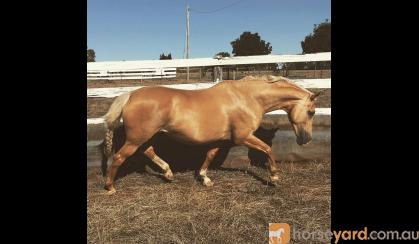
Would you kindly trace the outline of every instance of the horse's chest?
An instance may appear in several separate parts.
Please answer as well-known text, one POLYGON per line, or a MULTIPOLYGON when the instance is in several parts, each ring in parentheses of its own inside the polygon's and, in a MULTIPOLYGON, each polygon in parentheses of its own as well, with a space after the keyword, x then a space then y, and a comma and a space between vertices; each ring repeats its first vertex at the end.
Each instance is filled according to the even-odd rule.
POLYGON ((261 121, 261 116, 259 116, 254 113, 253 113, 246 111, 239 111, 231 114, 230 119, 230 123, 232 128, 241 129, 239 128, 248 129, 257 129, 261 121))

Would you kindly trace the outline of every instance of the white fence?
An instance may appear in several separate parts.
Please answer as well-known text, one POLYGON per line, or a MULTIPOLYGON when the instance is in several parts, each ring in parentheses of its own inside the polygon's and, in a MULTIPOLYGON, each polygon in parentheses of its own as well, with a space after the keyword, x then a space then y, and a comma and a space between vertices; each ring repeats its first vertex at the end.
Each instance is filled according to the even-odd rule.
POLYGON ((249 56, 227 57, 219 59, 215 58, 204 58, 184 59, 162 60, 152 60, 130 61, 91 62, 87 63, 87 71, 94 70, 132 70, 134 71, 138 69, 149 68, 174 68, 191 67, 214 66, 236 65, 251 64, 281 63, 300 62, 329 61, 331 60, 331 52, 299 55, 261 55, 249 56))
MULTIPOLYGON (((219 66, 249 64, 277 63, 302 62, 331 61, 331 52, 300 55, 270 55, 250 56, 232 57, 219 59, 211 58, 188 59, 168 60, 121 61, 111 62, 93 62, 87 63, 87 67, 88 79, 137 79, 137 77, 145 77, 164 78, 172 78, 176 77, 176 68, 185 67, 219 66)), ((103 97, 110 98, 140 88, 141 86, 135 87, 92 88, 87 90, 87 97, 103 97)), ((306 88, 331 88, 331 79, 296 79, 295 82, 299 85, 306 88)), ((208 88, 216 83, 195 83, 193 84, 186 84, 166 85, 169 87, 181 89, 187 89, 191 90, 208 88)), ((316 114, 321 115, 331 115, 331 108, 316 108, 316 114)), ((92 118, 87 120, 87 124, 98 124, 103 123, 103 118, 92 118)), ((268 114, 285 114, 285 111, 273 111, 268 114)))
POLYGON ((263 55, 247 56, 216 58, 205 58, 185 59, 163 60, 120 61, 100 62, 91 62, 87 63, 87 80, 94 80, 103 79, 108 80, 135 79, 171 78, 176 78, 176 68, 212 66, 225 66, 251 64, 281 63, 300 62, 329 61, 331 60, 331 52, 325 52, 321 53, 298 55, 263 55))
MULTIPOLYGON (((140 88, 143 86, 136 86, 134 87, 122 87, 100 88, 93 88, 87 89, 87 97, 99 97, 110 98, 118 96, 126 92, 129 92, 140 88)), ((331 79, 296 79, 292 81, 301 86, 305 88, 331 88, 331 79)), ((211 82, 209 83, 200 83, 182 84, 162 85, 162 86, 179 89, 192 90, 202 89, 209 88, 217 83, 211 82)))
POLYGON ((135 79, 145 79, 168 78, 176 78, 176 68, 140 68, 135 70, 123 69, 119 69, 115 70, 111 69, 102 69, 94 70, 96 69, 91 69, 87 71, 87 80, 112 80, 135 79))

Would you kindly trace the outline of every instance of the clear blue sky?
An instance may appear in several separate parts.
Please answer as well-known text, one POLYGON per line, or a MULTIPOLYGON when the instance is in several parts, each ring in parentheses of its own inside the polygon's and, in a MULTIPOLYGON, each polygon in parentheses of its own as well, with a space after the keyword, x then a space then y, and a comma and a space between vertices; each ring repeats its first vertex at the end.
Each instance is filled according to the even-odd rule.
MULTIPOLYGON (((238 0, 189 0, 189 4, 192 11, 190 18, 190 58, 211 57, 222 50, 231 53, 232 49, 230 42, 239 37, 243 31, 258 32, 263 39, 271 43, 272 47, 272 54, 293 54, 302 53, 300 43, 306 35, 312 32, 314 24, 322 23, 326 18, 331 20, 331 0, 243 0, 232 6, 210 14, 201 14, 192 10, 210 11, 218 9, 236 2, 238 0)), ((172 53, 172 57, 178 59, 184 56, 186 20, 185 13, 186 0, 87 0, 87 41, 88 47, 94 49, 96 53, 96 61, 140 60, 149 59, 158 59, 161 53, 172 53)))

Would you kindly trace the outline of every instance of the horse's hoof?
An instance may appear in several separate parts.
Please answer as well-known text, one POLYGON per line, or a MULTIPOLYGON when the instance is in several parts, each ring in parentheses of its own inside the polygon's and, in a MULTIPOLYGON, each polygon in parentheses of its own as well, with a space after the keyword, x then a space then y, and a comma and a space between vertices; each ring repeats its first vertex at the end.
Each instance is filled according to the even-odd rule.
POLYGON ((116 189, 114 187, 110 187, 109 190, 108 188, 105 194, 106 195, 114 195, 112 194, 116 193, 116 189))
POLYGON ((210 180, 204 180, 203 183, 203 185, 209 187, 211 187, 215 184, 210 180))
POLYGON ((164 177, 169 181, 173 181, 174 180, 174 176, 172 172, 170 170, 168 171, 164 174, 164 177))
POLYGON ((280 179, 278 175, 271 175, 270 177, 271 181, 276 182, 274 181, 279 181, 279 179, 280 179))

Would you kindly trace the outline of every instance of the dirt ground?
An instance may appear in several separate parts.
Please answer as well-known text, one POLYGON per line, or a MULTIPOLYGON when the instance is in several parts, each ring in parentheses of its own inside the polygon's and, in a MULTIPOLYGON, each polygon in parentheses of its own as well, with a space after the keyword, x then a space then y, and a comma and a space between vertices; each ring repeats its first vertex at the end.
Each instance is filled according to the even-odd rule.
MULTIPOLYGON (((268 174, 265 168, 253 166, 240 169, 227 169, 209 170, 208 175, 216 184, 210 188, 204 187, 194 178, 194 171, 174 172, 175 180, 169 183, 162 180, 158 173, 132 173, 118 178, 115 184, 117 192, 110 196, 104 194, 102 173, 99 168, 88 168, 87 202, 88 210, 88 243, 268 243, 268 223, 288 223, 294 229, 310 231, 325 231, 330 229, 330 161, 304 163, 286 162, 281 163, 282 178, 274 187, 266 181, 268 174)), ((292 243, 326 243, 331 241, 309 240, 292 240, 292 243)))

